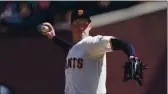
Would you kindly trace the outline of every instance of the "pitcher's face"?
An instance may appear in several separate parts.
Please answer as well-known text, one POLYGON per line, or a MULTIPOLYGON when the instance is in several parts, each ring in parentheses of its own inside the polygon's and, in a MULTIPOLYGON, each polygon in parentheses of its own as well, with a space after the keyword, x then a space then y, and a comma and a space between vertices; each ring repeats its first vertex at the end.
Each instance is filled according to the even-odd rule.
POLYGON ((76 19, 78 20, 74 20, 71 24, 72 33, 73 33, 79 36, 88 35, 89 35, 89 32, 91 28, 90 22, 86 19, 76 19))

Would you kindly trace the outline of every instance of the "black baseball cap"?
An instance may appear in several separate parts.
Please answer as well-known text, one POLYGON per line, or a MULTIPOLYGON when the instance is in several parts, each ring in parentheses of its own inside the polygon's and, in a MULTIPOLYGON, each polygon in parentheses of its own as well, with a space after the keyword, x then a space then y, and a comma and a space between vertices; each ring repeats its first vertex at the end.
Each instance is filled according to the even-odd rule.
POLYGON ((77 9, 79 10, 74 10, 71 15, 71 24, 74 20, 79 19, 85 19, 89 20, 90 23, 91 21, 88 11, 83 10, 81 9, 77 9))

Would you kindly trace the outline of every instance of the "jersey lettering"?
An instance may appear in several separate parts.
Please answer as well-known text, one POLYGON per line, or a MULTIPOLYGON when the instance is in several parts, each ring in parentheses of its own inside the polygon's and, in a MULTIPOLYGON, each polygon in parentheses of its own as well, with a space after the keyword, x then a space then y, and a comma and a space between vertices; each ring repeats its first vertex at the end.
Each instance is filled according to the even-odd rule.
POLYGON ((83 59, 81 58, 69 58, 67 61, 66 65, 66 69, 69 68, 79 68, 79 69, 83 68, 83 59))

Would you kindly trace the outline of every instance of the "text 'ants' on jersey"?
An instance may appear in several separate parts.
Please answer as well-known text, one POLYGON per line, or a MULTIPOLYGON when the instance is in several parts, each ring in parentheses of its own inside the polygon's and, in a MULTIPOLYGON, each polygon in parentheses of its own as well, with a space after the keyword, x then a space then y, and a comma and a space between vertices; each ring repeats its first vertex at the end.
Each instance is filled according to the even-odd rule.
POLYGON ((83 61, 85 61, 81 58, 77 58, 73 57, 75 58, 69 58, 67 61, 65 69, 66 67, 66 69, 69 68, 79 68, 79 69, 83 68, 83 61))

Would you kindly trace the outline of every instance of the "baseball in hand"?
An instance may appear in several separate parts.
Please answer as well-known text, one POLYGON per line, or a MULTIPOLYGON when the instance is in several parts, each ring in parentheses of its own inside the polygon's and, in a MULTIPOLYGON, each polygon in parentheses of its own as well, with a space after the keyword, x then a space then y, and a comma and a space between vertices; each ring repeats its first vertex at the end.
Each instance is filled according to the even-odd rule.
POLYGON ((49 27, 44 25, 42 25, 41 27, 41 31, 44 32, 42 33, 49 32, 49 27))

